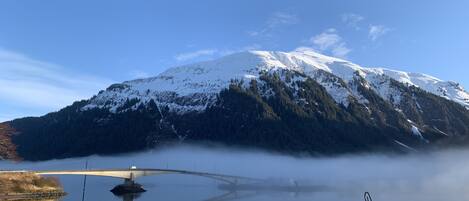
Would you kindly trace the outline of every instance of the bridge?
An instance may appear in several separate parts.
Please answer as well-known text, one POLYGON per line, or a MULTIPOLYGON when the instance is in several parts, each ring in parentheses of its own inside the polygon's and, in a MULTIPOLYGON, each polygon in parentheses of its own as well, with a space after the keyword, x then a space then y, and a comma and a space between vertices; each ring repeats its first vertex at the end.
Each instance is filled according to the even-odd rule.
POLYGON ((263 182, 263 180, 259 179, 237 176, 230 175, 201 172, 181 170, 171 169, 150 169, 146 168, 142 169, 133 166, 127 169, 107 169, 85 170, 62 170, 54 171, 56 170, 46 171, 28 171, 24 170, 20 171, 0 171, 0 173, 33 173, 37 175, 80 175, 95 176, 110 177, 124 179, 124 184, 119 185, 115 187, 112 191, 116 193, 126 193, 141 192, 145 191, 140 184, 135 183, 136 179, 141 177, 157 175, 172 174, 189 175, 203 177, 220 181, 230 185, 236 185, 240 182, 247 183, 245 182, 252 183, 263 182))
POLYGON ((263 180, 245 177, 211 173, 191 171, 170 169, 139 169, 135 167, 132 167, 128 169, 109 169, 87 170, 72 170, 50 171, 28 171, 35 174, 40 175, 79 175, 98 176, 119 178, 127 180, 134 180, 140 177, 156 175, 171 174, 177 174, 199 176, 221 181, 230 184, 236 184, 241 181, 248 181, 252 182, 255 181, 259 182, 263 180))

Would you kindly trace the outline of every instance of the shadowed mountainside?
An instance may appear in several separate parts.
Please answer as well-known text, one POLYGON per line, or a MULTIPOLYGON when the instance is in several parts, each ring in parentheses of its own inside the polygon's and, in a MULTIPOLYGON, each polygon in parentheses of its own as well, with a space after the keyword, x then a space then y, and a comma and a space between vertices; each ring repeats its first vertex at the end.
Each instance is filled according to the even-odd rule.
POLYGON ((41 160, 100 154, 111 154, 142 150, 161 146, 169 143, 190 142, 215 142, 233 146, 254 147, 292 154, 327 155, 367 152, 385 152, 400 153, 446 145, 465 138, 469 133, 469 112, 463 106, 430 93, 395 82, 393 86, 402 92, 404 105, 396 106, 383 99, 372 90, 358 83, 357 89, 368 101, 365 105, 352 97, 348 106, 338 105, 322 85, 303 74, 289 71, 281 71, 271 74, 265 74, 260 77, 260 82, 253 80, 249 83, 233 81, 229 88, 218 93, 215 103, 202 112, 177 113, 166 107, 161 107, 152 100, 145 105, 139 105, 137 99, 128 99, 124 105, 111 112, 105 108, 82 109, 91 100, 80 101, 59 111, 36 118, 25 118, 3 123, 3 128, 10 128, 2 134, 7 137, 9 156, 19 156, 27 160, 41 160))

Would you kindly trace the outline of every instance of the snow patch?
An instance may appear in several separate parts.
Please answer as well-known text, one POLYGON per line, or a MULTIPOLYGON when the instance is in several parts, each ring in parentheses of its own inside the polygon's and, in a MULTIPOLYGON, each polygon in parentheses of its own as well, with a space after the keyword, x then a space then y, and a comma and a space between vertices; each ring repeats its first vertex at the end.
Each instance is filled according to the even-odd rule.
POLYGON ((413 124, 411 128, 413 135, 414 135, 420 138, 420 140, 425 141, 423 142, 429 143, 429 141, 425 139, 419 129, 419 128, 414 125, 413 124))
POLYGON ((407 145, 406 145, 403 143, 397 140, 394 140, 395 143, 403 147, 408 150, 412 151, 413 152, 417 152, 417 150, 407 145))
POLYGON ((364 86, 375 91, 383 98, 390 101, 397 106, 401 100, 401 92, 390 85, 390 79, 418 87, 424 90, 457 102, 469 108, 469 94, 459 84, 452 82, 446 82, 425 74, 411 73, 380 68, 365 68, 345 60, 323 55, 305 48, 289 52, 253 51, 243 52, 230 55, 214 60, 170 68, 156 77, 127 81, 116 85, 91 99, 89 104, 83 107, 82 110, 88 110, 94 108, 105 108, 116 113, 128 100, 139 100, 135 108, 152 100, 159 106, 166 107, 178 112, 202 111, 215 102, 218 93, 222 90, 228 88, 232 81, 241 81, 247 85, 252 80, 258 80, 263 72, 274 72, 282 70, 294 71, 310 77, 324 87, 337 103, 347 107, 351 99, 355 99, 362 104, 368 103, 358 91, 349 85, 358 76, 364 78, 364 86))

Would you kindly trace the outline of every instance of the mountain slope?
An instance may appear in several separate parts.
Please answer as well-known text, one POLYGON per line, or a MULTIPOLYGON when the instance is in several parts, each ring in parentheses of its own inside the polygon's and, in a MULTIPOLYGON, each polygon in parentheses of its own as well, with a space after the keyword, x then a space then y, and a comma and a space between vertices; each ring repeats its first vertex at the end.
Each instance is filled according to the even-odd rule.
POLYGON ((25 159, 38 160, 95 154, 107 154, 139 150, 176 142, 217 142, 231 145, 252 146, 289 153, 328 154, 374 151, 402 152, 431 147, 465 138, 469 133, 469 95, 458 84, 442 81, 427 75, 402 72, 378 68, 365 68, 344 60, 324 56, 309 50, 302 49, 291 52, 276 52, 256 51, 237 53, 216 60, 172 68, 155 77, 124 82, 120 84, 115 84, 88 100, 78 102, 57 112, 38 118, 26 118, 3 123, 16 132, 5 133, 14 144, 16 153, 25 159))
MULTIPOLYGON (((469 94, 458 84, 451 82, 445 82, 423 74, 409 73, 378 68, 364 68, 350 62, 335 58, 324 56, 309 50, 289 52, 291 53, 279 52, 254 51, 239 53, 227 56, 217 60, 193 64, 180 67, 171 68, 155 77, 130 81, 111 86, 108 90, 101 93, 88 105, 84 109, 99 107, 107 107, 113 111, 124 103, 127 98, 138 98, 144 103, 151 99, 171 105, 171 108, 179 111, 204 110, 206 106, 214 101, 213 96, 229 86, 232 80, 250 80, 258 78, 261 72, 283 69, 302 73, 313 78, 326 88, 330 94, 338 103, 347 105, 349 96, 354 96, 353 92, 340 84, 331 82, 330 77, 327 73, 339 78, 346 83, 351 82, 357 76, 364 77, 370 86, 385 99, 389 99, 389 95, 399 96, 399 94, 389 94, 389 86, 381 86, 382 79, 391 78, 405 84, 412 85, 434 94, 459 103, 465 107, 469 107, 469 94), (191 99, 187 100, 183 97, 191 99)), ((358 94, 355 98, 360 98, 358 94)))

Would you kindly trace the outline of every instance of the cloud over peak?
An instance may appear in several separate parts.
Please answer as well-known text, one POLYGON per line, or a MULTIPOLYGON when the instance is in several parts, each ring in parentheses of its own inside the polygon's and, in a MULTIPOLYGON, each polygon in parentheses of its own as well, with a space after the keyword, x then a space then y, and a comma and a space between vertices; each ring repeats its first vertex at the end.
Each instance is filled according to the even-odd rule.
POLYGON ((299 20, 297 16, 293 14, 282 12, 275 12, 269 19, 267 23, 269 27, 275 27, 279 25, 290 24, 294 24, 298 23, 299 20))
POLYGON ((250 36, 255 37, 259 36, 264 37, 268 37, 272 36, 272 32, 273 32, 283 26, 288 25, 293 25, 299 23, 299 19, 297 15, 285 12, 274 12, 266 21, 262 27, 261 25, 261 28, 257 30, 252 30, 245 32, 250 36))
POLYGON ((358 30, 359 28, 360 30, 359 23, 365 19, 363 16, 353 13, 347 13, 342 15, 341 16, 342 22, 346 24, 346 25, 354 28, 358 30))
POLYGON ((370 25, 368 34, 369 36, 372 41, 376 41, 379 38, 387 34, 391 29, 383 25, 370 25))
POLYGON ((315 49, 317 49, 322 52, 329 53, 336 57, 344 58, 352 51, 346 45, 342 38, 338 33, 336 29, 331 28, 326 30, 321 33, 310 38, 309 42, 312 44, 315 49))
POLYGON ((175 56, 175 59, 178 61, 184 61, 193 59, 204 56, 211 56, 213 55, 218 51, 214 49, 200 49, 202 50, 198 50, 190 52, 182 53, 175 56))
POLYGON ((194 50, 194 51, 182 53, 175 56, 174 55, 175 60, 179 62, 183 62, 196 61, 202 59, 210 59, 231 54, 238 52, 253 50, 259 49, 262 47, 258 44, 253 44, 238 48, 222 49, 213 48, 205 49, 194 50))

